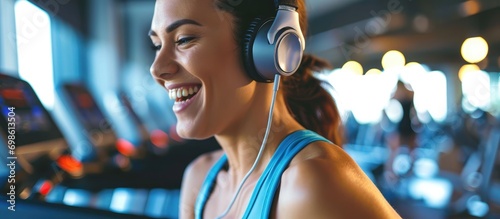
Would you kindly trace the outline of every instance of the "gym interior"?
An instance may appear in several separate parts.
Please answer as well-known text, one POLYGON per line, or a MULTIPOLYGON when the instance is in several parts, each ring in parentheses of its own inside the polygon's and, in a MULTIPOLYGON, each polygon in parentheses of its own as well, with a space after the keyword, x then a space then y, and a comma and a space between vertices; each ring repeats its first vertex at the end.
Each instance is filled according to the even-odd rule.
MULTIPOLYGON (((191 140, 181 138, 176 132, 176 118, 168 92, 151 77, 150 67, 155 55, 149 35, 155 0, 0 0, 0 131, 0 189, 0 212, 4 218, 179 218, 180 189, 185 168, 199 155, 221 148, 215 139, 191 140)), ((328 89, 338 106, 344 129, 344 149, 356 162, 403 218, 447 219, 462 218, 500 218, 500 0, 306 0, 309 30, 305 37, 307 44, 305 52, 316 55, 332 64, 333 68, 314 75, 331 85, 328 89)))

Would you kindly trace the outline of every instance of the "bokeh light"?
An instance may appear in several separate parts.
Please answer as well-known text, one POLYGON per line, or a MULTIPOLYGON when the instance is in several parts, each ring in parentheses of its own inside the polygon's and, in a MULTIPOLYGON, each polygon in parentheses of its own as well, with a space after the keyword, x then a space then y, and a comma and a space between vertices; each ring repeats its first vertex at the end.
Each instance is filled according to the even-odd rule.
POLYGON ((406 62, 405 57, 400 51, 395 50, 391 50, 384 54, 383 58, 382 59, 382 65, 384 69, 384 70, 388 70, 394 68, 400 67, 404 67, 406 62))
POLYGON ((412 85, 410 86, 413 87, 417 80, 422 77, 422 74, 427 73, 428 70, 421 64, 417 62, 410 62, 405 65, 404 70, 399 73, 399 79, 406 84, 412 85))
POLYGON ((358 75, 363 75, 363 68, 361 64, 355 61, 347 61, 342 67, 342 69, 343 71, 358 75))
POLYGON ((366 72, 366 75, 379 75, 383 72, 381 70, 374 68, 371 69, 366 72))
POLYGON ((475 64, 466 64, 461 67, 459 71, 458 76, 461 82, 462 81, 463 81, 464 76, 467 74, 473 73, 480 70, 479 66, 478 66, 475 64))
POLYGON ((130 142, 125 139, 121 139, 120 137, 116 143, 116 147, 118 151, 122 154, 126 156, 130 156, 134 154, 135 152, 135 146, 130 142))
POLYGON ((159 148, 166 148, 168 145, 169 139, 168 134, 161 130, 157 130, 159 129, 152 131, 150 135, 150 138, 153 145, 159 148))
POLYGON ((462 16, 467 17, 465 16, 470 16, 478 13, 481 9, 481 5, 479 1, 475 0, 470 0, 463 2, 460 6, 460 12, 462 16))
POLYGON ((462 82, 462 90, 464 101, 468 101, 473 107, 479 108, 485 110, 489 110, 491 102, 491 85, 490 78, 489 74, 485 72, 480 70, 481 71, 475 71, 474 74, 469 73, 464 75, 462 82))
POLYGON ((489 48, 487 43, 485 39, 481 37, 473 37, 465 40, 462 45, 461 50, 461 54, 464 60, 470 63, 477 63, 481 61, 487 56, 489 48))
POLYGON ((388 118, 391 122, 395 123, 395 124, 400 122, 403 116, 403 109, 401 103, 395 99, 391 99, 387 106, 386 105, 385 111, 388 118))
POLYGON ((425 118, 419 116, 429 113, 432 119, 438 122, 441 122, 445 120, 448 112, 447 107, 447 82, 446 77, 443 72, 439 71, 432 71, 421 75, 415 78, 411 85, 415 92, 414 97, 414 102, 416 111, 420 121, 425 121, 425 118))

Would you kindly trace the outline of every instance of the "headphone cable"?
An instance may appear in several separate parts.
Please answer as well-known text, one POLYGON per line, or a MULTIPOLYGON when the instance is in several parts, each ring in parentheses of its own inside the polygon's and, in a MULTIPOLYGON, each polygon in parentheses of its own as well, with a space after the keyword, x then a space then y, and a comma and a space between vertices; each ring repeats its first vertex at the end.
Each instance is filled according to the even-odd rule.
POLYGON ((280 80, 281 78, 280 74, 275 74, 274 85, 273 90, 273 94, 269 112, 268 117, 267 125, 263 141, 262 143, 256 159, 253 164, 251 168, 244 177, 238 186, 237 190, 232 199, 226 210, 219 216, 215 219, 221 219, 227 215, 234 204, 244 184, 256 167, 261 158, 267 142, 272 122, 273 112, 276 98, 279 87, 280 80))

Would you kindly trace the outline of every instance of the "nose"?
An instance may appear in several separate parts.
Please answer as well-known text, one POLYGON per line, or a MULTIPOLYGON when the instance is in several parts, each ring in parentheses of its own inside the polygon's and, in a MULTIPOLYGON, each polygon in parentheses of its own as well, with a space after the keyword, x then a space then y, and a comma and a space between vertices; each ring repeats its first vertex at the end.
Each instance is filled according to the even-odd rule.
POLYGON ((179 64, 175 61, 174 56, 167 51, 163 50, 164 51, 160 50, 157 54, 151 66, 150 71, 154 79, 160 82, 162 82, 169 79, 175 75, 179 70, 179 64))

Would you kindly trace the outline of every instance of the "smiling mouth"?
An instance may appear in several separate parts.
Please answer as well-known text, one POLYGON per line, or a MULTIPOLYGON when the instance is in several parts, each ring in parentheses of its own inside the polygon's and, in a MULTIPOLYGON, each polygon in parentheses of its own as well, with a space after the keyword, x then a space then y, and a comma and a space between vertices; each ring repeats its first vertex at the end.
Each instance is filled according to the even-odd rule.
POLYGON ((175 101, 176 102, 184 102, 192 98, 193 97, 200 91, 201 85, 189 85, 191 86, 186 86, 173 89, 169 89, 169 97, 170 99, 175 101))

